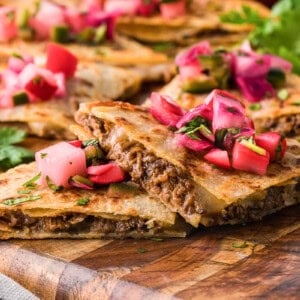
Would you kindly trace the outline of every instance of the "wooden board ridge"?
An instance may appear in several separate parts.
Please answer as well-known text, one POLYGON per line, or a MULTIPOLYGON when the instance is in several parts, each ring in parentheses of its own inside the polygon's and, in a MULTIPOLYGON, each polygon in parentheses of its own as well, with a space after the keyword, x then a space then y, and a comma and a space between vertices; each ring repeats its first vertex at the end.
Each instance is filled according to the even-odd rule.
POLYGON ((42 299, 230 299, 260 298, 279 299, 299 299, 300 291, 300 205, 284 210, 261 221, 247 225, 218 227, 206 229, 202 228, 186 239, 173 239, 160 241, 148 240, 48 240, 24 241, 20 240, 0 242, 0 271, 18 282, 42 299))

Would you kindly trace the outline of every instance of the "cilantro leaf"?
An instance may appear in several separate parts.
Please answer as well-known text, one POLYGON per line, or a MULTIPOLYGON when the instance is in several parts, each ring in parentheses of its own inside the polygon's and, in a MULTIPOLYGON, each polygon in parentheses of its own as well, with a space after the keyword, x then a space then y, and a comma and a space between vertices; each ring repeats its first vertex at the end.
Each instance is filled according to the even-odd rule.
POLYGON ((33 160, 34 158, 34 153, 31 151, 21 147, 10 145, 1 145, 0 148, 0 168, 1 170, 5 170, 25 162, 29 162, 33 160))
POLYGON ((26 134, 25 131, 21 130, 11 127, 1 127, 0 130, 0 171, 4 171, 19 164, 32 161, 34 158, 34 153, 31 151, 19 146, 14 146, 13 144, 21 142, 25 139, 26 134))
POLYGON ((266 20, 266 19, 260 16, 257 12, 257 11, 248 6, 244 5, 242 7, 242 11, 230 11, 220 16, 221 21, 225 23, 242 24, 252 24, 257 26, 261 26, 265 24, 266 20))
POLYGON ((0 145, 9 145, 18 143, 24 140, 24 139, 26 135, 25 131, 16 129, 17 128, 9 127, 1 127, 0 130, 0 145))

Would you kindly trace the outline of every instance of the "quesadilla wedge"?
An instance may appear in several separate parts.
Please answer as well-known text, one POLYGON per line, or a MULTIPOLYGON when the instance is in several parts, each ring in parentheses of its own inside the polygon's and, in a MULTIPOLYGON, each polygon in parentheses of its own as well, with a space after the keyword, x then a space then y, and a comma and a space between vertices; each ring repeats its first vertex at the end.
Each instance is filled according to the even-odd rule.
MULTIPOLYGON (((158 12, 148 16, 122 16, 117 19, 116 31, 120 33, 144 42, 150 43, 173 42, 180 45, 191 45, 196 39, 207 38, 213 38, 219 46, 218 39, 224 38, 232 41, 231 45, 242 39, 253 29, 253 25, 241 25, 225 24, 220 21, 220 15, 231 10, 241 10, 243 5, 249 7, 255 11, 261 16, 269 16, 270 12, 268 8, 255 1, 245 1, 237 0, 221 1, 215 0, 203 1, 196 0, 192 1, 186 1, 186 14, 175 17, 164 17, 158 12)), ((107 3, 115 1, 113 0, 108 0, 107 3)))
POLYGON ((161 203, 154 198, 149 196, 137 188, 123 188, 116 185, 91 191, 71 189, 55 193, 49 188, 38 187, 29 194, 20 194, 26 189, 23 184, 37 174, 35 163, 26 165, 21 165, 0 175, 0 239, 9 239, 13 238, 30 239, 61 238, 127 238, 176 237, 185 237, 187 233, 187 226, 161 203), (88 199, 88 203, 84 203, 83 199, 88 199))
POLYGON ((217 224, 245 222, 258 219, 282 208, 299 202, 299 183, 300 169, 299 165, 289 165, 285 167, 277 163, 271 163, 265 176, 252 174, 235 170, 226 171, 215 167, 205 161, 198 153, 179 146, 175 141, 175 133, 171 131, 165 126, 158 123, 151 115, 147 109, 126 103, 114 102, 83 103, 76 115, 76 121, 97 138, 101 147, 107 152, 107 157, 117 162, 131 176, 132 180, 141 185, 150 195, 158 197, 169 209, 180 214, 186 221, 194 226, 202 224, 207 226, 217 224))
MULTIPOLYGON (((286 82, 283 90, 286 91, 287 95, 286 99, 281 100, 276 97, 266 98, 256 104, 250 103, 245 99, 244 99, 247 109, 247 113, 254 122, 256 130, 259 132, 273 131, 277 131, 283 134, 283 135, 292 137, 300 134, 300 106, 299 102, 300 96, 300 76, 293 74, 289 74, 286 78, 286 82)), ((182 83, 178 75, 172 81, 163 87, 160 91, 160 93, 172 97, 178 104, 186 109, 191 109, 204 102, 204 99, 207 97, 208 93, 191 93, 182 91, 182 83)), ((231 93, 242 99, 244 98, 238 90, 230 90, 231 93)), ((149 106, 149 102, 145 104, 149 106)))

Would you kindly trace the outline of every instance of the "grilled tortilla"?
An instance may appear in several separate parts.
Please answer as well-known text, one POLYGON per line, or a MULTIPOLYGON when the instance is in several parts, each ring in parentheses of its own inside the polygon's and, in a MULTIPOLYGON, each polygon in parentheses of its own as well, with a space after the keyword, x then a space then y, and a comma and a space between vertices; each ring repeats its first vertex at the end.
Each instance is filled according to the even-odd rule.
MULTIPOLYGON (((97 46, 89 46, 81 44, 65 44, 63 46, 75 54, 80 62, 92 63, 96 63, 124 68, 136 73, 140 76, 143 81, 167 81, 174 75, 175 69, 174 65, 165 54, 159 53, 154 51, 150 48, 128 39, 128 38, 116 35, 113 42, 109 43, 105 43, 97 46)), ((6 63, 8 57, 10 57, 12 53, 27 53, 33 55, 34 57, 43 56, 46 50, 47 42, 29 41, 16 40, 12 42, 4 44, 0 44, 0 63, 6 63)))
POLYGON ((35 163, 26 165, 21 165, 0 175, 0 239, 20 238, 25 239, 64 238, 123 238, 127 237, 138 238, 161 237, 185 237, 189 228, 176 214, 170 211, 159 201, 137 188, 133 188, 125 190, 110 187, 89 191, 77 189, 68 189, 55 193, 49 188, 37 187, 28 194, 20 194, 25 188, 21 185, 37 174, 35 163), (6 205, 3 203, 9 199, 17 199, 39 195, 38 199, 14 205, 6 205), (85 205, 79 206, 76 201, 83 198, 88 198, 89 202, 85 205))
POLYGON ((200 223, 207 226, 217 224, 244 222, 259 219, 264 215, 269 214, 286 206, 297 203, 300 199, 299 188, 300 166, 287 163, 285 167, 275 163, 270 166, 266 176, 261 176, 238 171, 227 171, 215 168, 201 158, 198 154, 176 145, 174 141, 174 133, 169 131, 167 127, 160 124, 150 115, 146 108, 138 107, 127 103, 115 102, 96 102, 81 105, 80 109, 76 114, 76 121, 98 138, 101 146, 107 153, 108 158, 114 160, 126 171, 130 174, 131 178, 145 189, 150 195, 158 197, 169 209, 180 214, 190 224, 197 227, 200 223))
MULTIPOLYGON (((253 25, 227 24, 221 22, 219 16, 223 13, 233 10, 239 10, 244 5, 248 6, 255 10, 262 16, 269 16, 270 12, 268 8, 257 2, 249 0, 229 0, 225 1, 213 0, 192 0, 187 2, 187 15, 173 19, 165 19, 158 15, 150 17, 134 16, 125 16, 118 18, 117 23, 116 30, 120 33, 144 42, 152 43, 163 42, 174 42, 181 45, 189 45, 193 43, 195 39, 204 38, 208 35, 216 41, 223 36, 227 37, 228 41, 232 39, 232 44, 243 39, 253 29, 253 25)), ((218 46, 223 44, 216 43, 218 46)))
MULTIPOLYGON (((287 74, 287 81, 284 88, 287 90, 288 96, 286 100, 282 101, 276 98, 267 98, 259 102, 261 104, 261 108, 256 111, 251 110, 251 103, 244 99, 247 109, 247 113, 255 123, 256 132, 277 131, 286 136, 293 136, 300 135, 300 77, 295 74, 287 74)), ((190 109, 204 102, 207 95, 206 93, 200 94, 193 94, 185 92, 182 92, 181 83, 179 76, 176 76, 171 82, 161 89, 160 93, 172 97, 178 104, 186 109, 190 109)), ((238 90, 231 90, 230 92, 238 97, 238 98, 243 100, 243 96, 238 90)))

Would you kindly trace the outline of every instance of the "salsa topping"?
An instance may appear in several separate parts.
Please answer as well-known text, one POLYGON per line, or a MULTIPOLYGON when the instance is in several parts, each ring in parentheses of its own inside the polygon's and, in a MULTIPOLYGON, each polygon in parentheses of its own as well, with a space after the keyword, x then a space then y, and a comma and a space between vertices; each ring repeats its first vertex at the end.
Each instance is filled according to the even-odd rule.
POLYGON ((213 90, 207 97, 204 104, 199 105, 186 113, 173 101, 169 98, 152 92, 151 99, 151 106, 150 111, 155 119, 165 125, 172 126, 178 130, 175 133, 175 141, 180 146, 200 153, 205 160, 219 167, 226 169, 234 169, 264 175, 270 162, 280 161, 286 153, 286 140, 282 138, 280 134, 276 132, 269 132, 257 135, 256 134, 252 120, 247 117, 244 104, 228 92, 221 90, 213 90), (172 120, 177 119, 177 123, 174 122, 170 123, 170 114, 173 118, 172 120), (182 112, 181 117, 173 112, 182 112), (156 101, 159 97, 160 101, 156 101), (171 107, 168 103, 172 103, 171 107))
POLYGON ((126 174, 115 162, 106 161, 104 154, 97 140, 93 139, 94 140, 82 141, 77 140, 69 142, 61 142, 59 143, 36 152, 35 157, 37 163, 37 167, 41 175, 38 183, 44 186, 47 186, 55 192, 59 191, 63 188, 74 187, 89 190, 93 189, 100 185, 105 185, 124 181, 126 174))
POLYGON ((207 91, 213 88, 226 88, 233 84, 240 90, 245 98, 250 102, 257 102, 261 100, 265 97, 275 96, 275 88, 281 87, 285 80, 285 73, 291 72, 292 64, 285 60, 277 56, 269 54, 260 54, 253 51, 250 46, 249 42, 245 42, 237 51, 213 51, 207 41, 203 41, 178 54, 175 59, 175 63, 178 67, 183 91, 194 93, 198 93, 207 91))
POLYGON ((46 67, 41 67, 35 64, 33 57, 26 55, 13 54, 8 61, 8 68, 1 73, 1 82, 2 90, 0 93, 0 108, 11 108, 15 106, 30 103, 49 100, 54 97, 62 97, 66 96, 66 79, 69 79, 73 77, 77 67, 77 58, 70 52, 61 46, 53 43, 50 43, 47 48, 47 58, 46 67))

